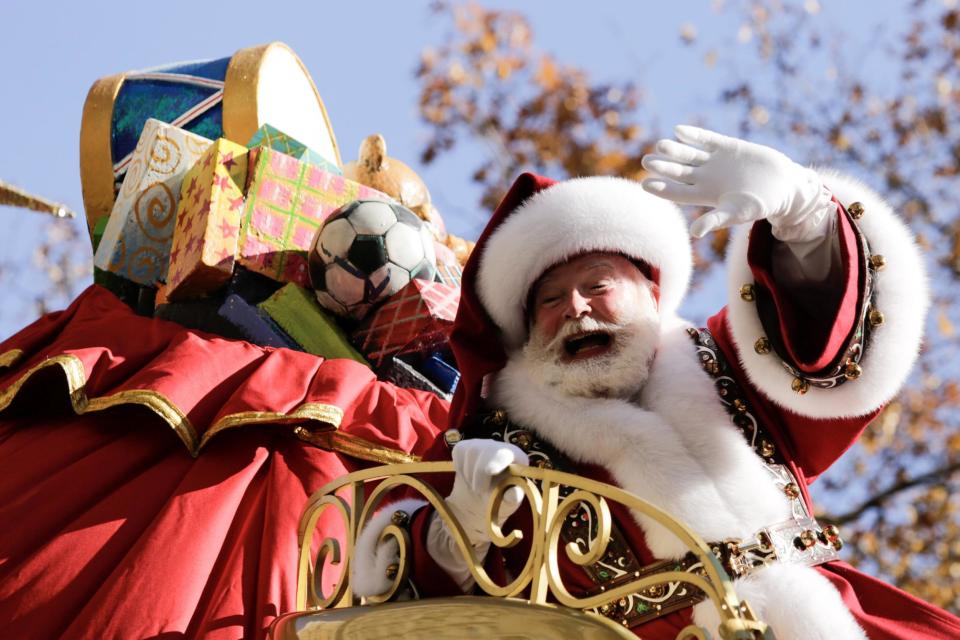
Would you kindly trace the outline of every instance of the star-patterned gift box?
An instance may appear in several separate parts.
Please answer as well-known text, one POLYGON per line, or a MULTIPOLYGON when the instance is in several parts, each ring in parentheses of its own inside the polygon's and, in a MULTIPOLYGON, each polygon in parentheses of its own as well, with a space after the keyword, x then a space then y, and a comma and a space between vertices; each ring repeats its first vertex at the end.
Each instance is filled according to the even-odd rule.
POLYGON ((153 286, 166 278, 182 178, 210 145, 211 140, 150 118, 144 126, 96 252, 94 262, 95 266, 139 284, 153 286))
POLYGON ((342 175, 342 170, 335 164, 311 149, 298 140, 268 124, 264 124, 257 131, 246 146, 251 149, 263 146, 268 147, 337 175, 342 175))
POLYGON ((413 279, 403 288, 392 296, 367 319, 352 335, 353 344, 364 354, 374 367, 378 367, 390 357, 397 354, 418 353, 437 350, 445 346, 452 328, 460 298, 460 289, 442 283, 418 279, 413 279))
POLYGON ((214 143, 186 175, 183 181, 167 276, 166 299, 175 301, 201 297, 225 285, 229 280, 233 271, 237 251, 244 197, 242 190, 247 178, 247 148, 222 138, 214 143))
POLYGON ((326 218, 342 205, 357 199, 392 200, 385 194, 267 147, 259 147, 249 152, 249 175, 239 243, 238 262, 245 267, 279 281, 309 286, 307 255, 315 234, 326 218))

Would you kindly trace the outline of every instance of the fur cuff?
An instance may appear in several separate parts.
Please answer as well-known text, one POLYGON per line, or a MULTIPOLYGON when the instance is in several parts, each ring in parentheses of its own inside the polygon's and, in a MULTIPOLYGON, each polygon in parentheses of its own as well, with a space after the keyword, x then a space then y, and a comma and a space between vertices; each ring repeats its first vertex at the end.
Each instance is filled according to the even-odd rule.
POLYGON ((921 254, 909 229, 880 196, 858 181, 827 170, 820 170, 820 175, 825 185, 845 207, 859 200, 865 212, 857 222, 869 245, 872 254, 885 256, 886 267, 874 275, 874 307, 884 314, 885 322, 874 328, 860 364, 863 372, 858 379, 830 389, 811 386, 806 394, 800 395, 791 389, 793 377, 773 354, 759 355, 753 349, 754 342, 765 334, 754 303, 742 301, 738 292, 743 284, 754 282, 747 260, 747 253, 750 229, 748 224, 735 232, 729 251, 728 265, 729 327, 742 364, 750 381, 774 402, 800 415, 816 418, 853 417, 867 414, 891 400, 902 386, 917 357, 921 342, 925 317, 929 302, 928 285, 921 254))
POLYGON ((399 560, 399 550, 396 540, 391 539, 377 546, 377 541, 383 529, 390 524, 393 513, 398 510, 411 514, 429 503, 419 499, 405 499, 383 506, 368 522, 357 539, 351 571, 351 583, 355 595, 362 597, 374 596, 386 592, 392 583, 391 579, 387 578, 387 567, 399 560))
POLYGON ((502 331, 508 349, 519 347, 527 337, 523 308, 531 287, 546 270, 575 256, 593 251, 615 252, 643 261, 659 272, 660 307, 665 316, 675 312, 686 291, 692 267, 689 237, 685 220, 675 204, 645 192, 638 182, 612 177, 588 177, 561 182, 535 194, 518 207, 488 239, 481 255, 478 276, 478 294, 487 312, 502 331))
MULTIPOLYGON (((770 625, 778 640, 867 640, 867 636, 848 609, 836 588, 816 569, 800 565, 774 564, 753 575, 735 581, 735 589, 739 597, 747 602, 758 619, 770 625)), ((718 634, 719 616, 712 602, 706 601, 695 605, 692 616, 696 625, 704 627, 712 634, 718 634)))

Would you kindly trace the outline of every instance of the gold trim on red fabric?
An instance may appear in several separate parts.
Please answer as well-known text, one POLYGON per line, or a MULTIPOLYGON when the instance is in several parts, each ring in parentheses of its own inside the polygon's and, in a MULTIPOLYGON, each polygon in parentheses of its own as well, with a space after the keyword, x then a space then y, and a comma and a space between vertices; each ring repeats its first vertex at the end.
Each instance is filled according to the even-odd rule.
POLYGON ((22 349, 13 349, 0 355, 0 368, 4 368, 12 366, 22 357, 23 353, 22 349))
POLYGON ((219 420, 203 434, 198 448, 202 449, 212 437, 224 430, 254 424, 280 424, 301 423, 307 421, 314 421, 328 423, 332 429, 337 429, 342 422, 343 412, 340 408, 328 404, 308 402, 300 405, 288 413, 252 411, 227 415, 219 420))
MULTIPOLYGON (((293 431, 302 440, 324 449, 339 452, 356 458, 384 464, 419 461, 420 457, 386 447, 337 431, 343 419, 343 410, 333 405, 313 402, 303 403, 288 413, 251 411, 226 415, 218 420, 199 438, 195 429, 183 411, 164 395, 154 390, 126 390, 108 396, 89 398, 86 393, 86 375, 82 361, 73 354, 61 354, 46 359, 26 371, 0 393, 0 412, 5 410, 32 376, 41 370, 51 367, 59 367, 65 375, 72 408, 78 415, 127 404, 137 404, 152 410, 174 430, 192 456, 196 457, 216 434, 228 429, 255 424, 300 424, 293 431), (301 425, 305 422, 321 422, 330 426, 326 429, 308 429, 301 425)), ((23 350, 14 349, 0 354, 0 367, 9 367, 23 357, 23 350)))
POLYGON ((398 464, 421 461, 422 457, 372 443, 364 439, 334 430, 311 430, 299 425, 293 432, 301 439, 322 449, 337 451, 356 458, 383 464, 398 464))
MULTIPOLYGON (((59 367, 65 375, 72 408, 78 415, 126 404, 138 404, 151 410, 171 426, 187 447, 192 455, 196 456, 198 451, 198 440, 196 432, 185 415, 167 398, 158 392, 147 390, 125 390, 109 396, 89 398, 85 392, 86 377, 82 360, 71 354, 61 354, 46 359, 31 368, 0 393, 0 413, 8 407, 24 385, 39 371, 52 367, 59 367)), ((5 361, 11 352, 0 354, 0 362, 5 361)))

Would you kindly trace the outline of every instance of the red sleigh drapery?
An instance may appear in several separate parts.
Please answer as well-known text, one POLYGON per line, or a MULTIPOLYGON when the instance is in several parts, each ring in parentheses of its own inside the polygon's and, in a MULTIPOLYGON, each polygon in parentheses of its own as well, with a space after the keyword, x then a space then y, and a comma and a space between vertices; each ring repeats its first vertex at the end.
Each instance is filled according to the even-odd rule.
POLYGON ((349 360, 329 360, 284 349, 274 350, 191 331, 173 323, 139 317, 105 290, 93 285, 66 310, 46 316, 0 345, 0 562, 0 622, 7 637, 258 637, 277 614, 295 608, 297 523, 308 495, 331 479, 369 464, 415 459, 447 422, 448 405, 431 394, 380 384, 369 369, 349 360))

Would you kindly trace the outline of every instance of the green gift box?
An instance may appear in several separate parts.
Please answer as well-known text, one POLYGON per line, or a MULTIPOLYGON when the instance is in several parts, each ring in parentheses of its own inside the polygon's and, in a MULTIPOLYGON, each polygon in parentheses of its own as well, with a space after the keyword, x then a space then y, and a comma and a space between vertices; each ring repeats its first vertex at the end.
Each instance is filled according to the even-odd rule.
POLYGON ((318 167, 336 175, 342 175, 342 171, 339 166, 331 162, 296 139, 268 124, 264 124, 256 132, 246 146, 250 149, 263 146, 271 148, 302 161, 318 167))
POLYGON ((294 283, 289 283, 276 292, 258 307, 265 312, 296 342, 309 353, 331 359, 342 358, 351 359, 369 366, 367 362, 351 345, 347 336, 334 320, 322 310, 312 294, 304 288, 294 283))

